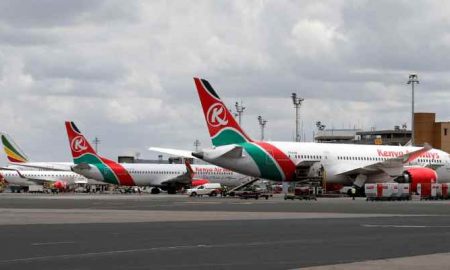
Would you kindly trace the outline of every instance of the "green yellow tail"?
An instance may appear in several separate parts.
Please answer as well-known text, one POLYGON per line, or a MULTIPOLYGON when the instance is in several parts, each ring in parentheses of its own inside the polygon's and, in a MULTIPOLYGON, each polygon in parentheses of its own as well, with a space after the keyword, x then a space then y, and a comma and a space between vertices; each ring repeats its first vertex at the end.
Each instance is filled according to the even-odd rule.
POLYGON ((15 163, 24 163, 29 161, 28 157, 27 156, 20 148, 8 135, 2 133, 1 137, 4 149, 5 152, 9 161, 15 163))

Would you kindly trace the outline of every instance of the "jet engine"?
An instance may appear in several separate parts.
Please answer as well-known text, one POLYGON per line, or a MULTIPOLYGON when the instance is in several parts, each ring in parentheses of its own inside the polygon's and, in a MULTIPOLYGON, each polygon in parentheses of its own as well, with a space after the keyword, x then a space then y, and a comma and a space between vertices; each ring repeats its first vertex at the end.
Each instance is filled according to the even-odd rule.
POLYGON ((436 182, 438 178, 437 174, 434 170, 429 168, 418 167, 416 168, 410 168, 405 171, 404 170, 403 176, 396 182, 403 183, 410 183, 411 185, 411 189, 412 193, 417 191, 417 186, 420 182, 420 184, 430 183, 434 183, 436 182))
POLYGON ((58 190, 63 190, 67 189, 67 183, 63 181, 57 181, 53 184, 53 188, 57 189, 58 190))

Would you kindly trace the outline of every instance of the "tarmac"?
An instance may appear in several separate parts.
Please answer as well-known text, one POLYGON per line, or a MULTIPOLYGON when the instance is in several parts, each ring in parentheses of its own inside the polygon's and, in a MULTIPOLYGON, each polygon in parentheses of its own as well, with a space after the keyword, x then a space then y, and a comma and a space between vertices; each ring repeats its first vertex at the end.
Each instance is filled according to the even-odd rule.
POLYGON ((191 198, 181 195, 150 194, 112 195, 68 194, 51 195, 13 194, 4 193, 0 198, 0 269, 144 269, 351 269, 450 269, 450 201, 367 202, 362 198, 353 201, 349 198, 320 198, 316 201, 286 201, 280 196, 265 200, 243 200, 231 198, 191 198))

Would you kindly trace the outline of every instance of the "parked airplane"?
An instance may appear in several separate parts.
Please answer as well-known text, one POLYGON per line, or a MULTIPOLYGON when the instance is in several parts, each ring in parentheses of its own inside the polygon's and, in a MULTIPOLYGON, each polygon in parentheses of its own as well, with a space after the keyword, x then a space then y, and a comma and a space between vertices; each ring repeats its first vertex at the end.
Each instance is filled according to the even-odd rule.
POLYGON ((81 174, 87 177, 112 184, 128 186, 153 186, 152 193, 160 192, 158 188, 166 189, 169 193, 175 193, 178 187, 186 185, 198 184, 199 181, 203 183, 207 181, 223 184, 229 186, 235 186, 250 180, 249 177, 212 165, 192 165, 193 171, 188 170, 186 166, 182 164, 121 164, 100 156, 95 151, 73 122, 65 122, 70 146, 75 165, 72 169, 76 172, 81 174))
POLYGON ((337 183, 362 187, 364 183, 392 181, 405 182, 411 182, 414 190, 417 183, 434 182, 439 178, 448 181, 450 177, 448 170, 450 166, 450 158, 448 153, 432 148, 428 145, 421 147, 414 147, 318 143, 253 141, 240 127, 208 81, 194 77, 195 83, 202 106, 204 115, 211 139, 214 147, 193 153, 192 155, 210 163, 247 175, 278 181, 299 181, 310 177, 313 170, 325 172, 325 180, 327 184, 337 183))
POLYGON ((10 187, 13 192, 15 191, 19 192, 23 190, 26 191, 29 186, 38 185, 43 185, 48 183, 55 188, 61 190, 66 189, 69 185, 79 183, 87 183, 87 179, 85 177, 73 172, 61 171, 26 170, 26 171, 14 169, 0 170, 0 174, 6 182, 10 187))
POLYGON ((13 140, 8 134, 2 133, 1 135, 1 139, 5 153, 9 162, 8 168, 34 170, 40 169, 41 170, 60 170, 71 171, 71 168, 74 164, 71 162, 31 162, 28 157, 25 153, 13 140))
POLYGON ((103 185, 106 183, 90 179, 88 179, 76 173, 72 172, 71 168, 74 164, 71 162, 31 162, 25 153, 12 139, 9 135, 3 133, 1 136, 2 143, 10 165, 4 168, 5 174, 4 179, 11 185, 22 186, 22 189, 26 189, 26 186, 39 184, 43 182, 48 182, 53 184, 53 186, 64 188, 70 185, 77 184, 103 185))

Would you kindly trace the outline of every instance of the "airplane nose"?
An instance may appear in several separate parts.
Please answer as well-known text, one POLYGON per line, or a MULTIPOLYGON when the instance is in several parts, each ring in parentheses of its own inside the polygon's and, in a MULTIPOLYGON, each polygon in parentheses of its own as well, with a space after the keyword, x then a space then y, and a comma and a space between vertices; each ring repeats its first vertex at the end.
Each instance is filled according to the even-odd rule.
POLYGON ((192 152, 192 156, 197 157, 195 158, 203 159, 204 157, 204 153, 202 152, 192 152))

